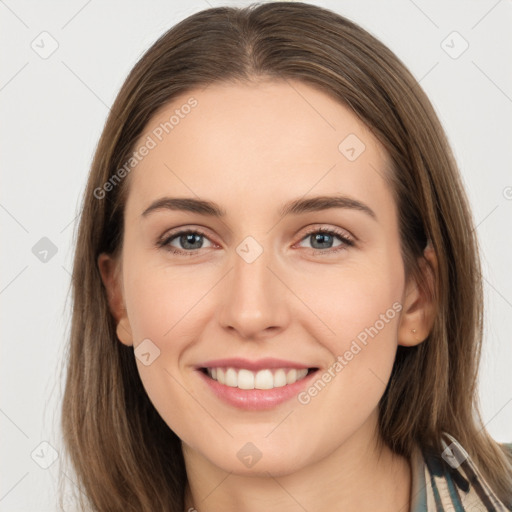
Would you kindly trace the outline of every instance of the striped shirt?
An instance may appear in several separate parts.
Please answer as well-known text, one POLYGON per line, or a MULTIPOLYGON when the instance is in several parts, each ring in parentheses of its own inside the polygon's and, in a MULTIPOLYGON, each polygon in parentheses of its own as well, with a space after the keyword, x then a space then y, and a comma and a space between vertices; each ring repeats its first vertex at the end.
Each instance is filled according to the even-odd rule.
MULTIPOLYGON (((504 512, 512 510, 512 503, 507 505, 500 501, 467 453, 457 440, 445 432, 442 443, 444 450, 441 455, 431 452, 422 453, 417 446, 411 457, 412 475, 412 496, 410 512, 483 512, 487 511, 504 512)), ((512 451, 512 444, 507 444, 507 448, 512 451)))

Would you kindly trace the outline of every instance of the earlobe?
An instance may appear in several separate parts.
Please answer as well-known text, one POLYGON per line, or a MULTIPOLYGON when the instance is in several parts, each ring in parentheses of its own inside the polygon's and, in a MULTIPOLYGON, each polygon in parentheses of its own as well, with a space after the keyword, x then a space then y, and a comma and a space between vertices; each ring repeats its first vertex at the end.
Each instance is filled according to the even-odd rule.
POLYGON ((116 330, 117 336, 120 342, 128 346, 133 346, 133 336, 124 301, 121 283, 121 272, 119 271, 118 262, 109 254, 103 253, 98 256, 97 263, 106 292, 110 311, 116 323, 116 330))
POLYGON ((432 329, 437 311, 436 297, 437 259, 434 250, 429 244, 424 252, 424 257, 420 262, 420 270, 424 279, 421 285, 415 277, 411 276, 406 286, 405 295, 403 302, 403 311, 398 332, 398 344, 404 346, 414 346, 423 342, 429 335, 432 329))
POLYGON ((133 337, 131 327, 129 322, 127 316, 123 316, 117 324, 116 331, 118 339, 125 345, 129 346, 133 346, 133 337))

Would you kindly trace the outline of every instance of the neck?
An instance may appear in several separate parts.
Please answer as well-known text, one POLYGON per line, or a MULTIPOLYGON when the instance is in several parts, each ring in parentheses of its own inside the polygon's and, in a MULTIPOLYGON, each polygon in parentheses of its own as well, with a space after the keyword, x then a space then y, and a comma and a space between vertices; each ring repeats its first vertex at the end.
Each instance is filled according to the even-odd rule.
POLYGON ((184 453, 188 479, 185 495, 185 511, 195 510, 199 512, 232 511, 244 512, 269 511, 289 512, 299 510, 353 510, 374 512, 392 510, 408 512, 410 508, 411 470, 409 460, 394 453, 385 445, 379 448, 376 443, 356 434, 328 455, 308 465, 286 474, 277 476, 270 474, 254 476, 242 475, 223 471, 189 448, 184 453))

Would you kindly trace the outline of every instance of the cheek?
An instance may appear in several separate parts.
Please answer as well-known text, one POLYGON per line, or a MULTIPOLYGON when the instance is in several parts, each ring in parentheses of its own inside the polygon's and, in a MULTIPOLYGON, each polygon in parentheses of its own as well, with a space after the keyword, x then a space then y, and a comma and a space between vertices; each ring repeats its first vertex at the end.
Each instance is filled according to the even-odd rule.
POLYGON ((150 349, 151 357, 151 364, 144 364, 142 359, 136 358, 137 367, 144 388, 150 400, 164 421, 183 441, 192 443, 199 433, 194 431, 195 419, 203 412, 195 407, 195 403, 191 398, 190 391, 181 373, 179 365, 182 356, 199 333, 189 331, 193 327, 197 330, 200 320, 196 315, 200 308, 194 307, 202 295, 199 284, 194 284, 194 279, 182 279, 176 271, 171 275, 166 269, 134 264, 132 260, 131 270, 125 273, 125 288, 129 317, 134 339, 135 349, 144 340, 149 339, 153 345, 150 349))
MULTIPOLYGON (((343 268, 334 279, 326 279, 327 286, 322 287, 322 293, 309 294, 311 309, 318 312, 324 323, 330 327, 328 333, 315 338, 332 354, 332 363, 328 371, 318 375, 320 382, 304 395, 302 403, 316 402, 310 409, 319 409, 312 415, 321 414, 321 403, 341 404, 330 413, 341 420, 347 411, 361 412, 360 421, 376 406, 387 384, 394 362, 397 345, 397 335, 402 309, 401 303, 404 284, 400 255, 389 252, 352 268, 343 268)), ((311 325, 305 328, 312 331, 311 325)))
MULTIPOLYGON (((376 261, 366 261, 362 264, 341 267, 323 276, 309 276, 294 283, 294 289, 311 311, 315 313, 316 317, 326 329, 316 329, 317 340, 326 345, 330 352, 337 355, 345 351, 352 340, 359 338, 363 344, 370 331, 381 340, 379 346, 383 349, 395 344, 404 283, 401 266, 391 257, 383 257, 376 261)), ((304 327, 311 331, 313 323, 304 327)))
POLYGON ((388 290, 376 287, 363 289, 356 287, 350 295, 340 297, 336 305, 336 317, 331 325, 336 334, 332 339, 326 337, 323 342, 336 363, 330 366, 330 376, 325 376, 324 382, 327 381, 335 394, 342 393, 338 397, 332 396, 333 403, 340 401, 349 406, 352 405, 359 408, 362 400, 372 407, 376 405, 388 381, 395 357, 397 344, 397 334, 402 304, 388 290))
POLYGON ((181 330, 194 316, 195 305, 204 293, 204 286, 192 275, 161 266, 153 266, 145 260, 135 260, 126 265, 125 284, 125 291, 127 299, 127 307, 135 344, 146 338, 152 339, 162 349, 164 343, 175 352, 179 347, 175 334, 181 330), (172 345, 167 341, 173 340, 172 345))

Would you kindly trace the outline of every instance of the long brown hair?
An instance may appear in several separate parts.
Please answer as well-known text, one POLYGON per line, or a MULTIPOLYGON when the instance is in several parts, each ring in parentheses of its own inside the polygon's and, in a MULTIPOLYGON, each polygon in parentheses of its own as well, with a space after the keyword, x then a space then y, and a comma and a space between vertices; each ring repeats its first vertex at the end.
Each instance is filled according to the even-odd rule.
POLYGON ((124 207, 129 180, 122 180, 99 198, 98 191, 119 171, 134 150, 134 144, 155 112, 175 97, 197 87, 220 81, 238 82, 269 78, 280 80, 294 79, 319 88, 350 108, 366 124, 386 149, 392 163, 392 183, 399 214, 403 258, 406 272, 422 282, 421 258, 428 240, 437 254, 436 289, 437 315, 429 337, 416 347, 399 347, 391 378, 379 405, 379 426, 382 439, 397 453, 409 457, 414 443, 441 451, 440 434, 447 431, 461 442, 503 502, 512 501, 512 464, 501 447, 488 435, 480 420, 476 384, 482 337, 482 287, 477 242, 469 206, 452 153, 434 109, 414 77, 389 49, 362 28, 332 11, 300 2, 273 2, 241 8, 223 7, 207 9, 186 18, 160 37, 131 71, 114 102, 95 153, 83 201, 72 278, 73 306, 66 385, 62 410, 62 424, 65 444, 82 493, 81 502, 94 510, 155 511, 182 511, 186 476, 180 441, 155 410, 141 384, 132 349, 120 343, 96 262, 101 252, 118 255, 122 248, 124 207))

